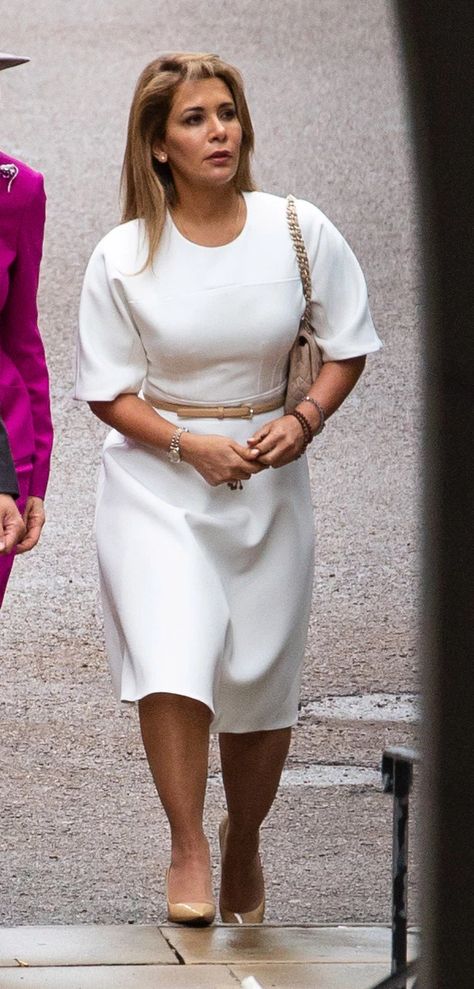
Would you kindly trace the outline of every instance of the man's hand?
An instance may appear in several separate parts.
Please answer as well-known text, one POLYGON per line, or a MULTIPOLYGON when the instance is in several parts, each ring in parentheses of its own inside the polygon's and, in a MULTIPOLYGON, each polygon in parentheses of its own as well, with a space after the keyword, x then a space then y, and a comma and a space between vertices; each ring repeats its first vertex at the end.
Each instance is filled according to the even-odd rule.
POLYGON ((5 555, 11 552, 15 546, 23 537, 26 531, 25 525, 21 515, 12 496, 7 494, 0 494, 0 555, 5 555))
POLYGON ((24 553, 32 549, 38 543, 45 520, 45 515, 43 501, 41 498, 32 496, 28 498, 23 518, 25 526, 25 533, 17 546, 17 553, 24 553))

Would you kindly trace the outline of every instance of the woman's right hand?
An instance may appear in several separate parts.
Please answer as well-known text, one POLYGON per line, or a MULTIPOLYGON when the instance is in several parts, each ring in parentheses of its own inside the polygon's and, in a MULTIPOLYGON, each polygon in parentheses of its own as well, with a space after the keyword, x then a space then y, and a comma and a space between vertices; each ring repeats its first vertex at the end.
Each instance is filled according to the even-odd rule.
POLYGON ((216 486, 238 480, 249 480, 252 475, 267 469, 265 465, 256 462, 259 453, 243 446, 229 438, 216 435, 200 435, 193 433, 182 433, 180 439, 180 449, 182 460, 192 465, 211 486, 216 486))
POLYGON ((45 522, 45 515, 43 499, 35 496, 30 496, 27 500, 26 507, 23 515, 23 519, 25 527, 25 534, 18 543, 16 551, 19 554, 27 552, 34 548, 38 542, 45 522))
POLYGON ((7 494, 0 493, 0 555, 9 554, 18 542, 24 537, 26 530, 25 524, 13 497, 7 494))

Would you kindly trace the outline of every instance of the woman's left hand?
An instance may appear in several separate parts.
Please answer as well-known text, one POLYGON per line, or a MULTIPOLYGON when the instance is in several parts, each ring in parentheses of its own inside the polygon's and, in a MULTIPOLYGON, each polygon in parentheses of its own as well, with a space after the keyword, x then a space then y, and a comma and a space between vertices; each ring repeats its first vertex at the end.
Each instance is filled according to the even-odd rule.
POLYGON ((42 499, 34 496, 30 496, 27 501, 25 510, 23 514, 23 518, 26 529, 25 535, 17 545, 16 550, 18 554, 24 553, 32 549, 38 543, 45 520, 44 504, 42 499))
POLYGON ((259 456, 257 462, 275 468, 283 466, 299 458, 305 450, 306 444, 301 425, 295 417, 290 415, 285 415, 265 424, 247 441, 249 446, 252 450, 259 449, 259 456))

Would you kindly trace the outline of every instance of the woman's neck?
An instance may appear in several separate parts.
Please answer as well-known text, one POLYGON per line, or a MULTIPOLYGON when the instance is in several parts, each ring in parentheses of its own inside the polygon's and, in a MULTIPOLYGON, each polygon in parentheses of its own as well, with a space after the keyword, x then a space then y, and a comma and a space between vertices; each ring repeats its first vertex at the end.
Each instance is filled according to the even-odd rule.
POLYGON ((212 189, 183 186, 177 188, 177 201, 172 213, 186 218, 189 222, 197 224, 211 221, 215 222, 228 217, 229 213, 234 213, 240 197, 234 186, 228 185, 219 189, 212 189))
POLYGON ((242 232, 246 218, 246 204, 241 194, 234 187, 228 186, 224 189, 200 190, 194 189, 188 193, 178 195, 178 202, 171 212, 176 226, 183 236, 198 245, 210 247, 222 246, 231 242, 242 232))

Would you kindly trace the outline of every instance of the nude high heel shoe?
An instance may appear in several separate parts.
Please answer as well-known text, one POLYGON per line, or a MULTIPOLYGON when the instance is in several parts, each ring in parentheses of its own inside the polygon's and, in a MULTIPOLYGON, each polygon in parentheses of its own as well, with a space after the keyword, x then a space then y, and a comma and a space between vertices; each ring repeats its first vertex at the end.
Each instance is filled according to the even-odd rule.
POLYGON ((173 923, 197 926, 204 926, 212 924, 215 918, 215 906, 213 902, 205 901, 177 902, 170 902, 168 892, 169 869, 166 870, 165 882, 168 920, 173 923))
MULTIPOLYGON (((263 923, 265 910, 265 895, 257 907, 250 911, 238 912, 232 911, 224 907, 221 901, 219 905, 221 917, 223 922, 229 924, 247 925, 250 924, 259 924, 263 923)), ((228 817, 225 815, 219 826, 219 842, 222 860, 223 856, 228 822, 228 817)))

